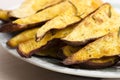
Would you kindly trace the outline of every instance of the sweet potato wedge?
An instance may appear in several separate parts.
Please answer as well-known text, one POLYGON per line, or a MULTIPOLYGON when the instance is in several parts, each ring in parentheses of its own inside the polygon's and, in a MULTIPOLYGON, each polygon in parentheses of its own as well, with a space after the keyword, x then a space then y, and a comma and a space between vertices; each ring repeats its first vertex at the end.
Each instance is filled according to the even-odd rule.
POLYGON ((82 1, 76 0, 69 0, 69 3, 71 3, 72 7, 71 7, 64 12, 64 13, 57 17, 56 17, 53 19, 49 21, 44 25, 41 27, 40 28, 37 33, 36 38, 37 36, 37 41, 41 40, 45 34, 47 32, 52 29, 62 29, 68 26, 69 25, 74 24, 72 23, 77 23, 77 22, 82 20, 82 18, 83 18, 92 12, 96 9, 102 4, 95 1, 97 0, 87 0, 88 4, 87 4, 85 0, 80 0, 82 1))
POLYGON ((91 69, 100 69, 107 68, 113 66, 119 62, 120 58, 119 56, 112 56, 110 57, 106 57, 98 59, 94 59, 86 61, 86 62, 75 65, 71 66, 77 68, 91 69))
POLYGON ((18 47, 17 46, 21 43, 27 41, 31 39, 34 39, 35 37, 36 31, 37 33, 38 28, 33 28, 35 29, 32 29, 24 31, 13 37, 7 41, 7 45, 12 48, 18 47))
POLYGON ((8 11, 4 10, 0 10, 0 20, 8 21, 9 20, 8 11))
POLYGON ((107 57, 111 56, 120 55, 120 44, 119 46, 120 42, 120 36, 119 38, 120 31, 118 32, 119 31, 115 31, 111 33, 110 33, 103 37, 99 39, 98 39, 95 41, 86 45, 86 46, 75 53, 63 61, 64 64, 67 65, 77 64, 82 63, 91 59, 98 59, 103 57, 107 57))
POLYGON ((38 11, 48 7, 54 5, 63 1, 65 0, 25 0, 21 5, 20 7, 14 10, 10 11, 9 15, 12 17, 21 18, 27 17, 34 14, 38 11))
POLYGON ((36 43, 35 39, 32 39, 28 41, 22 43, 18 45, 18 49, 17 49, 19 54, 23 56, 24 57, 31 57, 32 54, 39 49, 40 49, 50 43, 51 43, 52 40, 62 38, 69 34, 73 29, 74 28, 74 24, 72 27, 69 27, 62 30, 54 30, 50 31, 45 35, 43 39, 37 42, 36 43))
MULTIPOLYGON (((103 68, 110 67, 117 63, 120 59, 119 60, 120 57, 116 56, 111 56, 113 57, 105 57, 98 59, 92 59, 82 63, 76 65, 72 65, 72 67, 80 68, 93 69, 97 69, 101 68, 102 69, 103 68)), ((62 59, 64 59, 72 55, 80 49, 82 48, 82 46, 80 47, 66 46, 62 48, 62 53, 58 53, 61 54, 65 57, 62 57, 62 59)))
POLYGON ((50 39, 52 35, 49 31, 48 34, 44 36, 44 37, 41 41, 37 42, 36 43, 35 39, 32 39, 22 43, 18 45, 18 46, 17 50, 19 54, 23 57, 31 57, 31 56, 35 51, 39 49, 45 45, 47 45, 47 44, 50 39))
POLYGON ((92 14, 85 18, 82 22, 77 25, 69 35, 62 39, 63 40, 69 44, 74 46, 78 46, 82 44, 86 44, 88 42, 92 40, 94 40, 105 35, 109 33, 110 31, 115 30, 115 27, 117 30, 120 24, 119 23, 120 19, 119 18, 120 15, 115 12, 113 8, 112 8, 110 4, 105 4, 103 5, 92 14))
POLYGON ((17 31, 22 29, 31 27, 32 25, 34 27, 36 24, 47 21, 59 15, 64 12, 69 8, 72 7, 70 3, 66 1, 65 1, 63 2, 62 2, 58 4, 51 7, 50 7, 38 12, 38 13, 35 14, 24 18, 18 19, 9 23, 2 26, 1 25, 0 32, 12 32, 17 31))

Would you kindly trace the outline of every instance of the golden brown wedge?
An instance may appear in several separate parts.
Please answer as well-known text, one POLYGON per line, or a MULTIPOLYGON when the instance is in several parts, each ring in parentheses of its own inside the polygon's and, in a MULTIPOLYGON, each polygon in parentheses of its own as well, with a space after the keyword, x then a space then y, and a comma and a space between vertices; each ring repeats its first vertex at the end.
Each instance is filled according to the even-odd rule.
POLYGON ((107 57, 111 56, 120 55, 120 44, 119 46, 120 42, 120 31, 118 32, 119 31, 115 31, 111 33, 110 33, 103 37, 87 45, 83 48, 78 51, 63 61, 64 64, 67 65, 77 64, 82 63, 89 60, 94 59, 98 59, 103 57, 107 57))
POLYGON ((36 42, 35 39, 32 39, 28 41, 24 42, 20 44, 19 45, 17 51, 18 49, 18 53, 24 57, 31 57, 32 54, 39 49, 40 49, 48 44, 49 44, 49 42, 53 41, 51 40, 62 38, 69 34, 72 30, 73 30, 74 26, 70 27, 69 27, 65 29, 61 30, 49 31, 44 37, 41 41, 36 42))
POLYGON ((75 65, 71 66, 77 68, 91 69, 100 69, 107 68, 113 66, 119 62, 120 58, 119 56, 112 56, 110 57, 106 57, 98 59, 94 59, 87 61, 86 62, 75 65))
POLYGON ((83 0, 69 0, 69 3, 73 6, 71 7, 64 12, 64 13, 57 17, 56 17, 53 19, 49 21, 38 30, 36 37, 37 37, 37 41, 40 41, 38 40, 42 39, 46 32, 52 29, 62 29, 66 27, 67 27, 67 26, 82 20, 82 18, 83 18, 92 12, 99 7, 102 3, 95 2, 97 1, 95 0, 85 0, 87 1, 83 0), (87 2, 89 3, 86 3, 87 2))
POLYGON ((56 5, 50 7, 41 11, 40 11, 37 13, 31 16, 24 18, 15 20, 15 21, 12 22, 15 23, 19 25, 33 24, 40 22, 42 22, 53 18, 64 12, 64 11, 70 7, 71 7, 70 3, 67 2, 67 1, 63 1, 65 2, 62 2, 56 5))
POLYGON ((0 10, 0 20, 8 21, 9 20, 8 11, 4 10, 0 10))
POLYGON ((62 2, 58 4, 51 7, 45 9, 35 14, 24 18, 18 19, 14 21, 13 21, 10 23, 4 25, 0 28, 0 32, 12 32, 20 30, 26 28, 28 28, 42 22, 44 22, 53 18, 59 15, 64 12, 69 8, 72 7, 70 3, 66 1, 65 1, 63 2, 62 2))
POLYGON ((21 43, 31 39, 35 38, 35 35, 38 29, 39 28, 36 28, 28 30, 21 32, 23 33, 20 33, 17 35, 13 37, 7 41, 7 45, 12 48, 15 48, 16 47, 21 43))
POLYGON ((22 43, 18 45, 18 46, 17 50, 19 54, 23 57, 31 57, 32 53, 33 55, 35 51, 36 53, 36 49, 37 50, 41 48, 45 45, 47 45, 47 44, 50 39, 52 35, 49 31, 48 34, 44 36, 44 37, 40 42, 36 42, 35 39, 32 39, 22 43))
POLYGON ((69 35, 62 39, 63 40, 69 44, 74 46, 78 46, 82 44, 84 44, 92 40, 94 40, 107 34, 111 31, 115 30, 116 28, 117 30, 120 24, 119 21, 120 23, 119 15, 120 17, 120 15, 116 13, 110 4, 105 4, 98 9, 92 14, 85 18, 82 22, 77 25, 69 35))
MULTIPOLYGON (((106 57, 98 59, 92 59, 82 63, 76 65, 72 65, 72 67, 81 68, 94 69, 102 68, 101 69, 103 68, 110 67, 116 64, 120 59, 119 60, 120 57, 116 56, 111 56, 113 57, 106 57)), ((63 59, 64 59, 72 55, 80 49, 82 48, 82 46, 80 47, 66 46, 65 45, 62 49, 62 53, 58 53, 60 54, 64 57, 59 57, 63 59)))
POLYGON ((12 11, 11 10, 9 15, 12 17, 21 18, 27 17, 34 14, 38 11, 48 7, 54 5, 63 1, 65 0, 25 0, 21 5, 20 7, 12 11))

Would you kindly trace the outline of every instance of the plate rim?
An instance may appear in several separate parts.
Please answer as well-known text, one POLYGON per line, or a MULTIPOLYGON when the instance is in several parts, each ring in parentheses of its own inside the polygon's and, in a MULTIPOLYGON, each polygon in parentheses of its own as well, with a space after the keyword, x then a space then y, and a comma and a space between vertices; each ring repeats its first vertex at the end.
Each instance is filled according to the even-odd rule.
POLYGON ((19 55, 16 50, 17 49, 12 49, 8 48, 7 44, 6 46, 6 41, 5 40, 1 40, 1 36, 3 35, 0 35, 0 45, 8 52, 12 55, 15 56, 15 57, 20 59, 31 64, 42 68, 56 72, 61 73, 72 75, 79 76, 89 77, 100 78, 120 78, 120 72, 119 74, 115 72, 104 72, 106 71, 102 72, 93 70, 77 69, 74 69, 70 68, 57 65, 54 64, 43 60, 39 58, 33 56, 30 58, 24 58, 19 55), (58 68, 55 68, 56 67, 58 68))

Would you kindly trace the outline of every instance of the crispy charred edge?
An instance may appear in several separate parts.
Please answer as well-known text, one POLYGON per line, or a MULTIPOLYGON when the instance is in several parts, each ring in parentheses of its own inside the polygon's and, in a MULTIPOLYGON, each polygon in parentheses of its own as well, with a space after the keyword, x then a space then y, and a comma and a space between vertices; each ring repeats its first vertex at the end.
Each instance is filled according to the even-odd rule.
POLYGON ((5 24, 0 27, 0 32, 12 32, 17 30, 21 28, 22 26, 23 28, 23 26, 13 23, 10 22, 10 23, 5 24))
POLYGON ((29 58, 34 54, 37 52, 46 48, 49 46, 49 48, 52 44, 53 46, 52 41, 48 41, 48 43, 46 45, 36 49, 30 52, 29 55, 24 54, 24 52, 20 51, 19 47, 17 47, 17 51, 21 57, 29 58))
MULTIPOLYGON (((62 63, 65 65, 75 65, 84 63, 91 60, 92 59, 81 61, 71 61, 72 55, 68 58, 64 59, 62 63)), ((100 58, 99 59, 107 57, 113 57, 111 56, 104 56, 100 58)), ((93 60, 96 59, 97 60, 95 57, 93 60)), ((119 55, 114 55, 117 56, 119 55)), ((120 61, 120 56, 119 59, 120 61)))
MULTIPOLYGON (((93 38, 87 39, 83 41, 72 41, 62 40, 67 44, 73 46, 83 46, 87 44, 96 40, 97 39, 102 38, 100 37, 96 38, 93 38)), ((102 35, 102 37, 103 37, 103 36, 102 35)))
POLYGON ((32 24, 21 25, 14 23, 11 22, 4 24, 0 26, 0 32, 6 33, 9 32, 15 32, 24 30, 28 29, 39 26, 43 25, 45 22, 38 23, 32 24))
POLYGON ((33 54, 34 54, 39 51, 44 49, 46 46, 42 46, 41 48, 38 48, 30 52, 29 55, 25 54, 23 53, 25 52, 20 51, 19 47, 17 47, 17 51, 20 56, 26 58, 31 58, 33 54))
POLYGON ((62 45, 60 46, 64 45, 62 46, 67 45, 63 42, 62 44, 56 44, 58 43, 62 40, 59 39, 54 39, 52 40, 47 42, 47 44, 41 47, 34 50, 29 53, 29 55, 24 54, 24 52, 20 51, 19 47, 17 47, 17 51, 21 57, 28 58, 29 58, 34 54, 39 51, 46 49, 50 47, 53 47, 54 45, 58 46, 62 45))
MULTIPOLYGON (((107 68, 113 66, 119 62, 120 61, 120 57, 119 56, 115 56, 109 57, 111 56, 107 57, 102 57, 101 59, 109 58, 113 58, 113 60, 110 60, 106 62, 100 63, 94 62, 91 60, 85 61, 81 63, 80 62, 76 62, 76 64, 70 65, 68 66, 75 68, 89 69, 100 69, 107 68)), ((92 60, 96 60, 98 59, 94 59, 92 60)))
MULTIPOLYGON (((116 65, 114 64, 118 64, 117 63, 120 59, 119 60, 120 57, 118 56, 114 56, 110 57, 104 57, 100 59, 109 58, 113 58, 113 60, 110 60, 107 62, 100 63, 94 62, 90 60, 84 62, 79 64, 74 65, 72 66, 78 68, 91 69, 101 69, 110 67, 116 65)), ((95 60, 95 59, 94 58, 94 60, 95 60)))
POLYGON ((86 44, 95 40, 97 38, 95 38, 91 39, 82 41, 72 41, 62 40, 69 45, 74 46, 86 45, 86 44))

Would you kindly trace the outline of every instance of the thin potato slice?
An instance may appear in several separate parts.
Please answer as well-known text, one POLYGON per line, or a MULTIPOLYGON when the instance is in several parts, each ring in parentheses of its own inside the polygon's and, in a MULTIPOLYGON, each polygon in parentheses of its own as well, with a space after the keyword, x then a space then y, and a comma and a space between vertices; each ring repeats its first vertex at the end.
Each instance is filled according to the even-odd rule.
MULTIPOLYGON (((98 59, 92 59, 82 63, 78 63, 77 65, 72 65, 72 67, 81 68, 92 69, 96 69, 110 67, 114 65, 120 60, 118 56, 114 56, 110 57, 106 57, 98 59)), ((62 53, 61 54, 65 57, 61 58, 64 59, 72 55, 80 49, 82 48, 82 46, 78 47, 68 46, 64 46, 62 49, 62 53)))
POLYGON ((18 19, 12 22, 17 24, 20 25, 33 24, 40 22, 42 22, 53 18, 57 16, 65 11, 67 10, 65 9, 69 9, 67 8, 71 7, 70 3, 68 3, 69 2, 65 1, 63 2, 62 2, 58 4, 43 10, 44 11, 41 11, 35 14, 28 17, 22 18, 23 19, 18 19))
POLYGON ((83 48, 78 51, 63 61, 64 64, 66 65, 70 65, 75 64, 82 63, 91 59, 98 59, 103 57, 107 57, 111 56, 120 55, 120 44, 119 46, 120 42, 120 39, 118 31, 114 31, 113 33, 109 33, 109 34, 91 43, 87 45, 83 48))
POLYGON ((64 12, 69 8, 72 7, 70 3, 66 1, 62 2, 58 4, 43 10, 35 14, 24 18, 18 19, 14 21, 11 22, 13 23, 9 23, 4 25, 0 28, 0 32, 12 32, 20 30, 26 28, 28 28, 37 24, 38 23, 44 22, 53 18, 59 15, 64 12))
POLYGON ((38 29, 39 28, 36 28, 28 30, 21 32, 23 33, 20 33, 17 35, 13 37, 9 40, 7 41, 7 45, 11 47, 11 48, 15 48, 16 47, 21 43, 31 39, 35 38, 35 35, 38 29))
POLYGON ((120 59, 119 60, 120 57, 118 56, 112 56, 110 57, 106 57, 98 59, 94 59, 86 61, 86 62, 75 65, 73 65, 73 67, 78 68, 91 69, 100 69, 107 68, 113 66, 118 63, 120 59))
POLYGON ((54 5, 60 2, 65 1, 63 0, 25 0, 20 7, 12 11, 11 10, 9 15, 13 17, 20 18, 28 17, 29 16, 34 14, 38 11, 43 9, 52 5, 54 5))
POLYGON ((70 0, 69 3, 71 3, 72 7, 71 6, 68 10, 64 11, 66 12, 60 15, 61 16, 56 17, 53 19, 49 21, 38 30, 36 37, 37 37, 37 41, 40 41, 38 40, 42 39, 46 32, 52 29, 62 29, 66 27, 71 24, 76 23, 79 21, 83 20, 81 19, 83 18, 92 12, 96 9, 102 4, 95 1, 97 0, 85 0, 87 1, 83 0, 79 1, 80 0, 70 0), (79 9, 79 13, 78 11, 79 9), (87 2, 89 3, 86 3, 87 2))
POLYGON ((118 28, 120 25, 119 21, 120 23, 119 15, 120 17, 120 15, 116 13, 113 9, 111 5, 107 4, 105 4, 102 6, 96 11, 92 14, 85 18, 82 22, 77 25, 69 35, 62 39, 63 40, 69 44, 74 46, 78 46, 82 44, 86 44, 88 42, 92 40, 94 40, 107 34, 111 31, 118 29, 118 28))
POLYGON ((73 30, 74 26, 70 27, 69 27, 65 29, 61 30, 56 30, 58 31, 54 30, 56 31, 51 31, 47 33, 41 41, 36 42, 35 39, 32 39, 28 41, 24 42, 20 44, 19 45, 17 51, 18 49, 18 53, 24 57, 31 57, 31 56, 34 52, 35 51, 39 49, 40 49, 48 44, 49 44, 49 42, 55 39, 57 39, 65 37, 67 35, 73 30))
POLYGON ((36 42, 35 39, 32 39, 22 43, 18 45, 18 49, 17 50, 19 54, 23 57, 27 57, 25 58, 30 57, 31 57, 31 56, 35 51, 39 49, 45 45, 47 45, 47 44, 50 39, 52 35, 49 31, 48 34, 44 36, 44 37, 40 42, 36 42))

